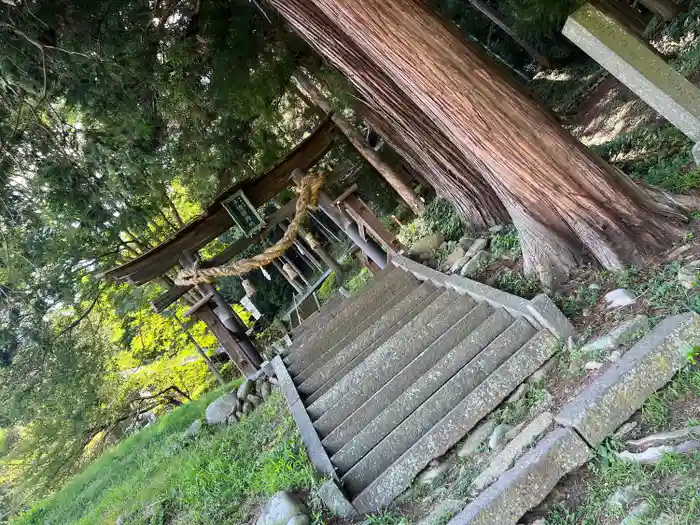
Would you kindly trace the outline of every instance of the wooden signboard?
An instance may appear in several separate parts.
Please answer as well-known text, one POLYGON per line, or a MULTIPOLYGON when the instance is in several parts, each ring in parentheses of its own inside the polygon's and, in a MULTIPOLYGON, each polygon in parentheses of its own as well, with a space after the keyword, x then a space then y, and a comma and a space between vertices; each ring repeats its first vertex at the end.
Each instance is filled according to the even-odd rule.
POLYGON ((222 205, 229 214, 235 223, 244 233, 249 238, 264 227, 264 221, 255 208, 250 202, 242 190, 240 190, 223 201, 222 205))

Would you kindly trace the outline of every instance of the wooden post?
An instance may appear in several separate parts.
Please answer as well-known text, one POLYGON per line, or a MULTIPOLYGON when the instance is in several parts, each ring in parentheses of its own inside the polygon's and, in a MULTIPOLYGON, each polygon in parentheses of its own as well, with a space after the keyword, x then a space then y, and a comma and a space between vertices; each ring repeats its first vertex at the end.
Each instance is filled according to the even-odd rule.
POLYGON ((205 304, 192 314, 195 318, 204 322, 217 339, 226 352, 244 376, 251 377, 257 372, 257 368, 251 363, 247 355, 241 347, 231 331, 222 323, 209 304, 205 304))
MULTIPOLYGON (((231 306, 223 298, 212 284, 208 283, 203 283, 196 286, 197 290, 201 293, 203 297, 210 296, 211 299, 222 312, 224 317, 221 321, 224 327, 233 334, 233 338, 236 344, 247 357, 247 361, 251 363, 256 368, 263 362, 255 346, 245 332, 245 328, 242 322, 231 306)), ((188 252, 183 252, 180 261, 183 268, 189 268, 193 267, 196 261, 195 256, 188 252)))
POLYGON ((306 74, 298 71, 294 76, 300 88, 324 114, 330 114, 332 120, 352 145, 377 171, 392 187, 406 203, 413 212, 419 215, 423 213, 425 207, 423 201, 398 173, 394 169, 381 159, 378 153, 368 146, 359 131, 345 118, 335 110, 306 74))
MULTIPOLYGON (((384 269, 388 263, 387 255, 379 245, 371 239, 366 239, 361 235, 357 224, 345 212, 335 205, 332 199, 322 190, 319 190, 317 198, 317 206, 343 231, 380 269, 384 269)), ((304 175, 301 170, 295 169, 292 173, 292 179, 299 185, 304 175)))
POLYGON ((272 263, 277 270, 290 285, 294 288, 297 293, 302 294, 304 289, 294 280, 290 278, 284 270, 282 266, 276 258, 272 263))
POLYGON ((341 267, 325 248, 309 231, 302 227, 299 230, 300 235, 304 238, 321 260, 335 273, 336 283, 342 282, 343 272, 341 267))
POLYGON ((348 214, 352 217, 367 230, 378 240, 382 243, 385 250, 393 255, 397 254, 404 249, 400 242, 392 232, 387 228, 381 222, 361 198, 354 194, 346 196, 342 204, 348 214))

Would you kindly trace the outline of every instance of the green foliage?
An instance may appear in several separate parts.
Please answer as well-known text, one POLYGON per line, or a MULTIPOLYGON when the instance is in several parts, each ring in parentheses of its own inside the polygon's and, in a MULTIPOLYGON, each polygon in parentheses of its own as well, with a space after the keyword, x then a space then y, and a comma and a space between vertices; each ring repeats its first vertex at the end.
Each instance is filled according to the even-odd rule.
POLYGON ((574 290, 574 292, 567 295, 557 294, 554 299, 565 315, 569 317, 575 316, 579 314, 585 309, 594 306, 597 302, 600 296, 600 287, 597 285, 584 284, 574 290))
POLYGON ((522 252, 519 235, 516 229, 512 227, 506 227, 503 231, 491 236, 490 245, 490 249, 492 256, 492 260, 499 260, 502 256, 507 255, 511 258, 518 258, 521 256, 522 252))
POLYGON ((529 278, 524 276, 520 273, 509 269, 506 269, 498 274, 495 281, 495 286, 502 290, 521 297, 528 299, 533 297, 542 291, 540 281, 535 278, 529 278))
POLYGON ((372 278, 372 274, 367 268, 363 268, 351 274, 347 275, 343 282, 343 286, 352 294, 356 293, 368 283, 372 278))
POLYGON ((457 241, 464 233, 464 226, 455 210, 449 202, 443 199, 437 198, 430 202, 426 207, 423 217, 428 229, 432 232, 439 232, 443 234, 447 240, 457 241))
POLYGON ((507 405, 496 415, 500 422, 513 425, 519 423, 534 409, 541 405, 548 395, 546 389, 540 385, 532 385, 530 389, 517 401, 507 405))
POLYGON ((602 157, 609 160, 632 177, 673 192, 686 192, 698 186, 700 182, 700 172, 692 166, 691 141, 669 123, 658 127, 640 126, 629 132, 625 133, 606 143, 592 148, 602 157))
POLYGON ((406 518, 402 517, 397 513, 393 511, 384 511, 384 512, 370 516, 368 516, 366 521, 368 525, 408 525, 408 522, 406 518))
MULTIPOLYGON (((576 500, 563 503, 550 510, 546 518, 548 523, 560 525, 595 525, 599 523, 618 522, 629 513, 630 509, 643 500, 650 504, 650 513, 644 517, 644 523, 656 523, 662 514, 666 515, 664 520, 670 523, 696 523, 700 518, 700 495, 696 489, 700 480, 700 453, 680 454, 666 454, 656 465, 641 465, 636 463, 618 460, 615 454, 621 447, 620 439, 609 439, 596 449, 596 456, 587 466, 590 475, 580 477, 586 480, 584 490, 576 500), (639 496, 629 507, 617 507, 610 505, 609 499, 618 489, 632 485, 638 488, 639 496)), ((681 398, 694 402, 700 394, 700 376, 697 370, 692 368, 681 371, 671 384, 648 400, 642 411, 644 429, 652 432, 656 429, 666 428, 672 413, 668 406, 681 398)))
POLYGON ((39 524, 46 525, 113 523, 120 517, 125 525, 144 523, 148 509, 153 507, 167 516, 167 523, 210 524, 249 522, 256 506, 266 497, 280 490, 308 489, 316 485, 316 479, 282 396, 277 394, 237 425, 213 428, 205 427, 193 440, 184 439, 183 432, 194 419, 201 418, 208 403, 221 393, 219 389, 196 402, 188 404, 172 412, 150 427, 127 439, 101 457, 54 495, 36 505, 12 523, 18 525, 39 524))
POLYGON ((319 288, 317 293, 317 297, 322 303, 329 299, 330 297, 337 288, 336 283, 336 275, 333 271, 324 281, 319 288))

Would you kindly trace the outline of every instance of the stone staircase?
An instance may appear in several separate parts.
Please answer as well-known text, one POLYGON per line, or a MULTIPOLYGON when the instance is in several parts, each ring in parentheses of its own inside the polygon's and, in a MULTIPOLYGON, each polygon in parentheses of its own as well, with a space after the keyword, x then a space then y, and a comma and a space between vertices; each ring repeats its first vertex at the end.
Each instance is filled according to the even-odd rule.
POLYGON ((343 301, 335 300, 296 328, 295 341, 283 359, 280 355, 272 363, 315 467, 338 483, 353 505, 347 507, 362 514, 378 511, 393 501, 433 459, 446 453, 557 351, 560 339, 573 335, 569 322, 545 295, 528 301, 458 276, 448 276, 400 256, 356 296, 343 301))
POLYGON ((571 325, 545 294, 528 301, 459 276, 444 274, 397 255, 390 266, 356 296, 347 300, 335 299, 293 331, 294 343, 271 362, 314 467, 328 478, 318 493, 334 514, 350 519, 383 509, 410 486, 421 471, 427 477, 436 466, 424 469, 469 435, 457 454, 469 457, 472 473, 468 497, 455 508, 449 525, 516 525, 527 511, 539 505, 564 476, 591 459, 596 448, 630 418, 654 392, 666 385, 685 364, 700 340, 700 315, 690 312, 665 318, 554 413, 541 409, 518 424, 502 446, 488 444, 491 452, 473 456, 498 420, 494 410, 506 406, 553 362, 549 361, 563 341, 574 335, 571 325))

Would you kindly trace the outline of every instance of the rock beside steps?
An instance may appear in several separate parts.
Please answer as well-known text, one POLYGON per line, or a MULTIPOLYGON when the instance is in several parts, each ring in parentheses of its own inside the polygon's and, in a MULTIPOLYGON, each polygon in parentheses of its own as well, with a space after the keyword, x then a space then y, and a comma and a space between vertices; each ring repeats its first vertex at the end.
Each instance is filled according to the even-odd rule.
MULTIPOLYGON (((334 505, 338 507, 338 495, 347 497, 347 505, 339 506, 366 515, 388 506, 435 459, 445 454, 468 434, 477 434, 491 413, 546 364, 560 347, 560 341, 573 333, 569 323, 545 295, 528 301, 459 277, 448 276, 398 257, 395 268, 388 268, 359 295, 335 306, 335 316, 321 329, 291 347, 286 359, 279 357, 272 363, 315 467, 334 482, 334 505)), ((599 385, 610 373, 605 373, 590 386, 586 397, 576 400, 546 423, 533 421, 503 448, 501 460, 483 471, 473 486, 475 498, 451 523, 513 524, 551 491, 561 477, 591 458, 591 445, 613 425, 621 425, 652 391, 666 383, 681 364, 681 359, 665 355, 688 355, 683 340, 698 322, 692 318, 674 319, 661 325, 639 343, 656 334, 646 350, 630 351, 614 366, 618 376, 608 377, 608 384, 599 385), (654 381, 643 381, 636 376, 637 362, 658 368, 654 381), (641 400, 621 402, 616 397, 616 383, 635 384, 639 391, 619 393, 625 398, 641 400), (660 356, 650 351, 671 336, 673 341, 660 356), (611 409, 600 408, 599 403, 610 405, 611 409)))

